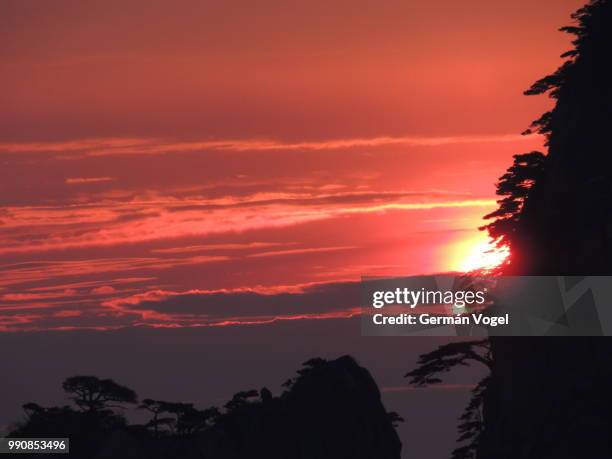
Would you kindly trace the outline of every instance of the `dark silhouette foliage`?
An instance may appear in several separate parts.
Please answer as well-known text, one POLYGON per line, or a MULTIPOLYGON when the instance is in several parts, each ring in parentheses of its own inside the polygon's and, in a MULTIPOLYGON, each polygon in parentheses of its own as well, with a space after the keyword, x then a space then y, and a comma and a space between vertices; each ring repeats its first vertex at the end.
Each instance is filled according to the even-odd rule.
MULTIPOLYGON (((609 85, 610 70, 598 74, 591 71, 596 68, 603 70, 601 59, 612 54, 612 48, 610 26, 611 8, 609 0, 596 0, 588 3, 573 14, 574 25, 561 27, 560 31, 575 35, 572 41, 573 49, 562 54, 563 58, 568 58, 555 72, 542 78, 534 83, 524 94, 529 95, 536 95, 547 94, 558 102, 553 109, 534 121, 527 133, 536 132, 543 134, 550 138, 551 132, 561 126, 557 120, 567 117, 563 105, 567 99, 574 99, 578 92, 589 92, 588 83, 604 83, 604 88, 609 85)), ((605 97, 600 101, 604 103, 605 97)))
POLYGON ((486 230, 498 246, 508 246, 512 247, 517 245, 516 240, 520 233, 520 217, 523 206, 531 188, 541 177, 543 173, 545 156, 541 152, 533 151, 529 153, 514 155, 514 163, 499 180, 496 186, 496 194, 502 198, 497 201, 499 205, 498 209, 484 216, 484 219, 493 221, 481 227, 480 230, 486 230))
POLYGON ((458 446, 451 452, 451 459, 470 459, 476 457, 484 427, 484 421, 483 410, 485 397, 490 387, 491 380, 491 376, 487 375, 472 389, 470 400, 459 419, 459 423, 457 429, 459 434, 457 441, 458 446))
MULTIPOLYGON (((560 29, 574 36, 572 49, 561 56, 567 60, 555 71, 535 82, 524 94, 531 95, 548 94, 555 102, 554 107, 534 121, 525 133, 539 133, 546 137, 547 154, 535 152, 515 156, 513 164, 498 182, 499 208, 484 218, 491 221, 482 227, 498 244, 509 247, 510 259, 495 273, 510 275, 612 275, 612 147, 609 132, 612 115, 612 0, 592 0, 573 15, 574 24, 560 29)), ((453 452, 453 459, 482 457, 568 458, 573 457, 610 457, 609 434, 612 421, 610 396, 606 395, 610 382, 608 343, 579 337, 569 340, 549 338, 531 338, 517 339, 493 337, 488 341, 491 374, 474 389, 471 401, 460 419, 458 448, 453 452)), ((463 347, 445 346, 422 357, 419 368, 410 373, 415 383, 437 383, 441 379, 436 375, 469 361, 474 352, 471 345, 463 347)))
POLYGON ((405 419, 396 412, 392 411, 387 413, 388 417, 389 420, 394 427, 398 427, 400 423, 406 422, 405 421, 405 419))
POLYGON ((481 363, 490 368, 491 364, 491 359, 489 345, 486 339, 477 340, 462 341, 444 344, 435 350, 420 356, 418 360, 417 367, 403 376, 410 379, 410 383, 418 387, 423 387, 428 385, 441 383, 440 375, 448 372, 457 366, 463 366, 468 365, 470 361, 481 363))
POLYGON ((252 401, 259 396, 258 390, 249 390, 247 391, 243 391, 236 393, 230 401, 225 404, 225 409, 229 412, 236 410, 246 405, 252 401))
POLYGON ((71 458, 121 458, 144 457, 151 459, 179 458, 220 459, 296 459, 307 457, 326 459, 399 459, 401 444, 394 428, 402 419, 397 413, 386 411, 382 405, 378 388, 368 372, 348 356, 334 360, 310 359, 298 372, 288 389, 277 397, 267 388, 237 392, 221 411, 215 407, 200 409, 190 403, 166 401, 144 398, 137 409, 150 413, 151 417, 146 423, 129 425, 123 416, 113 411, 117 403, 132 403, 138 398, 133 390, 110 381, 91 376, 67 378, 64 386, 75 406, 45 408, 33 403, 24 405, 26 420, 11 432, 12 437, 70 437, 71 458))
MULTIPOLYGON (((95 451, 100 448, 103 439, 106 433, 127 428, 126 420, 122 415, 114 413, 110 410, 76 410, 69 406, 55 407, 43 407, 34 403, 28 403, 23 406, 26 417, 25 422, 19 424, 9 435, 10 437, 25 438, 70 438, 71 444, 71 456, 86 458, 93 457, 95 451)), ((31 455, 36 458, 39 455, 31 455)))
POLYGON ((146 428, 154 430, 153 431, 157 439, 162 431, 163 433, 165 430, 172 431, 175 420, 173 417, 168 416, 164 417, 163 415, 169 413, 168 408, 169 402, 150 399, 144 399, 138 408, 149 412, 153 415, 151 419, 145 426, 146 428))
MULTIPOLYGON (((492 364, 492 359, 488 339, 481 339, 449 343, 441 346, 435 350, 420 356, 416 368, 405 374, 405 378, 410 378, 410 383, 418 387, 423 387, 443 383, 442 376, 459 366, 466 366, 473 362, 482 364, 490 371, 492 364)), ((470 459, 475 457, 483 427, 482 409, 485 395, 490 383, 490 376, 488 375, 472 389, 470 401, 459 419, 457 445, 452 454, 452 459, 470 459)))
POLYGON ((137 397, 134 391, 109 379, 102 380, 94 376, 74 376, 65 380, 62 387, 66 393, 71 394, 71 398, 79 408, 89 411, 102 411, 111 408, 123 407, 121 404, 132 404, 137 403, 137 397))
POLYGON ((172 402, 148 399, 144 399, 138 408, 148 411, 152 414, 152 419, 144 426, 148 429, 152 429, 156 438, 162 435, 174 435, 182 437, 189 436, 202 431, 214 424, 220 414, 219 410, 215 407, 208 408, 204 410, 200 410, 196 408, 190 403, 172 402))
MULTIPOLYGON (((572 49, 562 55, 567 60, 554 72, 535 82, 524 94, 531 95, 548 94, 554 101, 554 107, 532 123, 530 131, 546 135, 548 151, 542 165, 542 170, 530 188, 517 214, 518 225, 502 234, 510 246, 511 261, 501 272, 505 274, 561 276, 612 275, 612 144, 609 132, 612 114, 612 0, 592 0, 572 16, 574 23, 560 29, 574 36, 572 49)), ((518 456, 532 458, 610 457, 609 436, 612 414, 609 392, 611 359, 609 340, 586 337, 505 339, 492 337, 491 342, 493 361, 490 388, 485 397, 484 431, 478 449, 479 457, 518 456)))
POLYGON ((526 91, 526 95, 548 94, 555 102, 554 107, 532 123, 527 133, 536 132, 547 136, 548 156, 520 156, 515 157, 515 163, 498 182, 498 194, 503 197, 497 210, 484 218, 494 220, 483 227, 493 238, 509 247, 511 255, 503 271, 507 274, 560 275, 609 274, 612 270, 612 157, 610 151, 609 126, 612 120, 612 66, 609 61, 612 54, 612 3, 608 0, 593 0, 573 14, 574 24, 560 29, 573 35, 573 49, 563 54, 566 61, 554 72, 537 81, 526 91), (530 161, 517 161, 521 157, 530 161))

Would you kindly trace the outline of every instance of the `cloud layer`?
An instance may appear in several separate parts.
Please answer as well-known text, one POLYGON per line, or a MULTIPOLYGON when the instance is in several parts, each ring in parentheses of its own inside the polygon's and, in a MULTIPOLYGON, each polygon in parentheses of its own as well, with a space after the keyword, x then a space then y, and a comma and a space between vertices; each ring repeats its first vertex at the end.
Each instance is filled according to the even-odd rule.
MULTIPOLYGON (((355 315, 354 281, 362 274, 416 273, 448 269, 447 257, 438 255, 437 248, 452 245, 479 224, 478 217, 496 205, 494 199, 451 170, 466 159, 454 153, 470 145, 476 153, 490 145, 513 148, 535 140, 508 136, 470 136, 458 138, 376 138, 294 143, 254 141, 210 143, 145 141, 141 139, 104 139, 0 145, 0 153, 15 173, 6 175, 4 201, 0 209, 0 255, 7 260, 0 269, 0 327, 6 331, 85 328, 104 329, 131 326, 168 327, 260 324, 284 320, 349 317, 355 315), (434 167, 430 157, 444 158, 444 167, 434 167), (405 168, 398 171, 398 153, 405 168)), ((472 160, 476 177, 483 162, 477 153, 472 160)))

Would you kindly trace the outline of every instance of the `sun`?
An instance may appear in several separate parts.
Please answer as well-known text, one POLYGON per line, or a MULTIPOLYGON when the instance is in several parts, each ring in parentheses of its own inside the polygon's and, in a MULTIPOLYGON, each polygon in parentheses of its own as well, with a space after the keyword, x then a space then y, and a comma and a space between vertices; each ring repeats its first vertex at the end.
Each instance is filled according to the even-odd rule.
POLYGON ((480 233, 479 235, 473 238, 461 241, 453 245, 450 250, 450 269, 454 271, 465 272, 470 272, 476 270, 489 270, 498 266, 504 262, 509 255, 509 249, 505 247, 500 248, 495 246, 492 240, 484 233, 480 233))

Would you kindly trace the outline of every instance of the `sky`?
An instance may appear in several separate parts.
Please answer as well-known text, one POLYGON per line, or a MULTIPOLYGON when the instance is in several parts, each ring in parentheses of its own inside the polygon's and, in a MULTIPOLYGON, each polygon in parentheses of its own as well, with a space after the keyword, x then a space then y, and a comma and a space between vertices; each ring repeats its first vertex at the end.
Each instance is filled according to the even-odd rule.
MULTIPOLYGON (((160 333, 158 340, 179 341, 181 329, 207 340, 225 330, 237 346, 254 345, 252 352, 269 352, 274 346, 250 341, 242 331, 262 335, 291 326, 317 331, 324 322, 354 324, 360 276, 418 274, 461 270, 479 265, 487 239, 478 229, 484 215, 495 208, 495 182, 510 164, 512 155, 542 148, 542 138, 519 134, 552 103, 545 97, 524 97, 521 92, 562 63, 559 55, 569 48, 569 37, 556 31, 583 2, 572 0, 507 1, 455 0, 259 2, 233 1, 95 1, 30 2, 0 0, 0 331, 21 350, 4 355, 14 366, 31 341, 50 335, 48 354, 61 335, 115 343, 116 333, 160 333)), ((332 356, 342 351, 330 331, 323 340, 332 356)), ((295 343, 296 361, 283 370, 297 369, 301 355, 295 343)), ((360 350, 364 346, 356 335, 349 340, 360 350)))
MULTIPOLYGON (((482 216, 495 207, 494 183, 508 165, 512 155, 541 147, 541 138, 519 135, 551 102, 520 95, 533 81, 556 67, 569 39, 556 31, 579 4, 575 1, 491 2, 473 0, 466 2, 301 2, 48 2, 36 6, 13 0, 0 2, 0 83, 3 109, 0 114, 0 181, 1 331, 89 328, 106 329, 127 326, 183 326, 268 321, 296 316, 283 302, 336 292, 365 275, 414 274, 461 270, 487 240, 478 230, 482 216), (233 311, 234 298, 256 301, 277 297, 277 308, 253 306, 249 312, 233 311), (208 314, 208 306, 223 300, 223 310, 208 314)), ((299 316, 351 316, 351 300, 325 308, 320 300, 315 308, 305 305, 299 316)))

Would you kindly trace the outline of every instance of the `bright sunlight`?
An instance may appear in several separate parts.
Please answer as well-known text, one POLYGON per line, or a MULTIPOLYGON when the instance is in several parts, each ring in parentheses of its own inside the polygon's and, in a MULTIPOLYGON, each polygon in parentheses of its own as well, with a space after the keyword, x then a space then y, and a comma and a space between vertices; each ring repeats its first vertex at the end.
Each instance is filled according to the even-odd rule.
POLYGON ((500 265, 509 256, 509 251, 507 247, 499 248, 495 246, 490 238, 485 233, 480 233, 476 237, 453 244, 450 249, 449 268, 454 271, 464 272, 468 272, 476 270, 490 270, 500 265))

